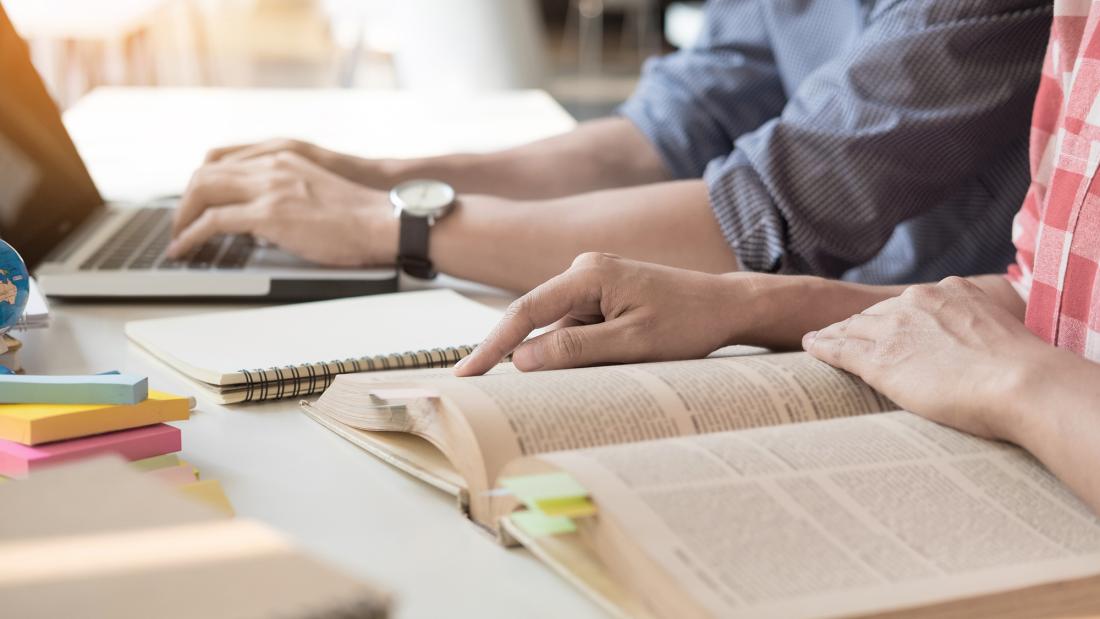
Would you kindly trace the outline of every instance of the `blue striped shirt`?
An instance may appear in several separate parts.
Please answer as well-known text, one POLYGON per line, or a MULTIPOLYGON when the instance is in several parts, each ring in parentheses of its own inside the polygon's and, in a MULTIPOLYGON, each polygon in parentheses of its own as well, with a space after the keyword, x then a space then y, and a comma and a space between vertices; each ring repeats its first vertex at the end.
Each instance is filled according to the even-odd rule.
POLYGON ((1000 272, 1012 261, 1011 223, 1027 188, 1029 120, 1051 21, 1050 0, 710 0, 705 7, 705 27, 696 46, 647 61, 638 89, 619 111, 650 138, 674 178, 704 178, 718 223, 744 269, 764 272, 807 273, 870 283, 908 283, 958 275, 1000 272))

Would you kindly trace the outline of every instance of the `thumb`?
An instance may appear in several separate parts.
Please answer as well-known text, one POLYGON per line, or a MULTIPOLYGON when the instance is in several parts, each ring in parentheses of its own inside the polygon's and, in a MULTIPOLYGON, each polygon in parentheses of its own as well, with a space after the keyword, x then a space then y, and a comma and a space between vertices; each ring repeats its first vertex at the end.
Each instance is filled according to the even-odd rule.
POLYGON ((632 361, 636 357, 627 337, 621 320, 588 325, 567 327, 554 330, 527 341, 515 349, 512 360, 518 370, 528 371, 560 369, 587 366, 595 364, 632 361))

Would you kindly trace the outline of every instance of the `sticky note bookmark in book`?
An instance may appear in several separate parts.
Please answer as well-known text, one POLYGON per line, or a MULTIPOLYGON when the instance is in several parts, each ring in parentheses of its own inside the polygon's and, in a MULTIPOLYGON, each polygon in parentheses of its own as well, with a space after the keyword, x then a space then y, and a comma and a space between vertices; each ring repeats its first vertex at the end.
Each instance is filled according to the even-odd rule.
POLYGON ((536 510, 547 517, 566 517, 570 518, 590 516, 596 513, 596 506, 589 500, 588 491, 568 473, 554 473, 504 478, 500 480, 500 485, 511 493, 531 510, 536 510))
POLYGON ((532 537, 542 537, 567 533, 572 533, 576 531, 576 527, 571 518, 547 516, 537 511, 527 510, 512 513, 509 517, 519 528, 532 537))
POLYGON ((128 405, 140 403, 148 398, 148 380, 144 377, 117 374, 119 375, 56 376, 0 375, 0 403, 13 404, 113 404, 128 405))

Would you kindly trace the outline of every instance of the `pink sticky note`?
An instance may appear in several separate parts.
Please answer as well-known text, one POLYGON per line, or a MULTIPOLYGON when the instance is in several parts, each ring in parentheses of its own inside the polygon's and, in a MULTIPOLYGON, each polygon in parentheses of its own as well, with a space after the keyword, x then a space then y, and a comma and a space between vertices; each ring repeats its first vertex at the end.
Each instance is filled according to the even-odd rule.
POLYGON ((83 458, 98 454, 113 453, 132 461, 179 451, 181 447, 180 430, 163 423, 143 427, 33 446, 28 446, 0 439, 0 475, 12 477, 25 477, 33 470, 44 465, 83 458))

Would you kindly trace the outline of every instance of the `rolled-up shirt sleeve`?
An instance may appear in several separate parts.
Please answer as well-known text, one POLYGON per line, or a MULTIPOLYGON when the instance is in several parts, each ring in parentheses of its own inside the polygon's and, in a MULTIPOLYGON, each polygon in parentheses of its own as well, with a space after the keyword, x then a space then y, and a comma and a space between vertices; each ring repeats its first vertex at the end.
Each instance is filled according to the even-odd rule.
POLYGON ((735 138, 757 128, 782 111, 786 97, 771 50, 758 2, 708 2, 705 6, 704 29, 693 47, 646 61, 640 83, 629 100, 620 107, 619 113, 636 125, 655 147, 673 178, 698 178, 712 159, 730 154, 735 138))
POLYGON ((1050 25, 1049 7, 1018 9, 1022 2, 1003 2, 995 13, 987 2, 930 1, 894 3, 869 19, 867 27, 847 54, 827 62, 803 81, 779 115, 736 140, 732 152, 709 162, 704 173, 715 215, 726 238, 746 269, 767 272, 799 272, 835 277, 875 256, 889 239, 897 225, 941 203, 961 186, 979 176, 1026 131, 1038 77, 1039 62, 1050 25))

